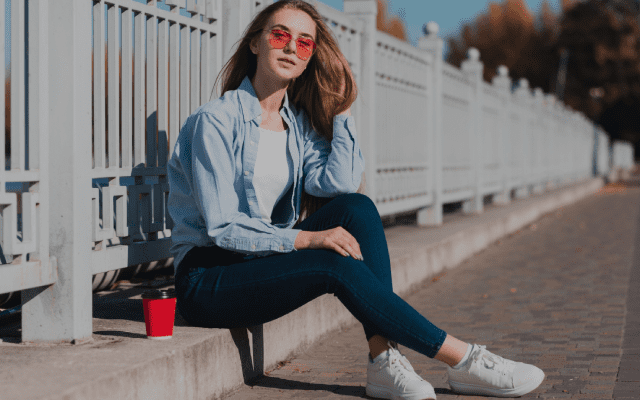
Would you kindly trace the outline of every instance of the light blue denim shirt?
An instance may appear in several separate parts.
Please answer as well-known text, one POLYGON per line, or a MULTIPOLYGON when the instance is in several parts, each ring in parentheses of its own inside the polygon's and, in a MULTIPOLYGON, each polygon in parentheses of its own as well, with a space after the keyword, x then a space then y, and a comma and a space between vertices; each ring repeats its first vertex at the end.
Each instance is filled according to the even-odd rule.
POLYGON ((294 183, 274 207, 271 224, 261 218, 255 190, 252 182, 259 144, 262 109, 249 77, 245 77, 238 89, 225 92, 223 96, 200 107, 188 117, 181 129, 168 166, 169 188, 168 209, 173 222, 171 251, 176 269, 187 252, 195 246, 216 246, 246 255, 245 259, 295 251, 294 242, 301 229, 291 229, 299 218, 302 189, 313 196, 327 198, 357 191, 365 165, 364 159, 356 138, 354 116, 336 115, 333 120, 333 139, 330 144, 313 129, 305 112, 289 103, 286 92, 280 114, 290 128, 287 145, 293 161, 294 183))

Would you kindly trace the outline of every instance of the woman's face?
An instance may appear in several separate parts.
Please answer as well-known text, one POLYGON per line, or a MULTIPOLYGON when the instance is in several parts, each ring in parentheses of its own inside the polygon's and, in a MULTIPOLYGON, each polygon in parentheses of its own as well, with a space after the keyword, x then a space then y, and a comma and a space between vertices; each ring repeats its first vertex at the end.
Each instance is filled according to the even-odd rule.
MULTIPOLYGON (((259 74, 275 80, 288 82, 302 74, 313 55, 304 60, 297 56, 298 51, 296 42, 298 38, 309 39, 316 43, 316 26, 314 21, 306 12, 290 9, 281 9, 273 14, 261 33, 251 45, 251 51, 257 55, 257 66, 259 74), (282 48, 274 48, 270 41, 271 32, 274 28, 291 34, 291 40, 282 48), (291 60, 294 64, 281 60, 286 59, 291 60)), ((300 55, 305 56, 304 52, 300 55)))

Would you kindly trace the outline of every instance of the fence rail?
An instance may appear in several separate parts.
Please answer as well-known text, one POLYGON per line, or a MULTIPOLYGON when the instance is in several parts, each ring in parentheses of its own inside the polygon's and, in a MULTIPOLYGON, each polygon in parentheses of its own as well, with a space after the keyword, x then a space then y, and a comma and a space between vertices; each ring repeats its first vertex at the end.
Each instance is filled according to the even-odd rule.
MULTIPOLYGON (((216 97, 213 82, 252 18, 273 0, 55 0, 10 1, 11 68, 0 65, 11 81, 9 143, 5 152, 5 170, 0 171, 0 293, 23 291, 23 340, 46 341, 78 339, 91 336, 91 278, 131 266, 154 263, 169 265, 172 223, 166 206, 169 189, 166 166, 182 123, 198 107, 216 97)), ((514 91, 506 68, 501 67, 492 83, 482 81, 483 66, 479 52, 473 48, 460 69, 442 62, 442 41, 433 22, 417 48, 376 29, 376 1, 344 0, 345 13, 313 0, 350 64, 360 93, 352 108, 361 147, 366 159, 367 192, 383 217, 416 211, 419 225, 441 225, 443 203, 462 202, 465 212, 482 212, 486 195, 502 204, 544 189, 633 166, 633 149, 629 143, 616 142, 611 146, 607 133, 576 112, 521 79, 514 91)), ((4 15, 0 15, 0 32, 4 32, 4 15)), ((2 14, 9 0, 0 0, 2 14)))

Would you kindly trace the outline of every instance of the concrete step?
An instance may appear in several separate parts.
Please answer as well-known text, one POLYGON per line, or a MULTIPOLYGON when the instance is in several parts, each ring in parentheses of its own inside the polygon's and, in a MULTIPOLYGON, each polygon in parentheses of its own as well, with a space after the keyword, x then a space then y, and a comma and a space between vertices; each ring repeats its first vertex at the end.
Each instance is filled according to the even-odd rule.
MULTIPOLYGON (((41 344, 19 343, 19 338, 9 338, 0 344, 0 384, 3 399, 101 399, 218 399, 233 391, 250 379, 303 351, 333 331, 351 326, 358 322, 333 295, 324 295, 289 314, 262 326, 228 330, 191 327, 177 313, 173 339, 164 341, 146 340, 141 294, 147 288, 123 285, 113 292, 94 295, 93 340, 77 344, 41 344)), ((603 178, 592 178, 519 200, 503 206, 488 206, 481 215, 458 215, 447 218, 441 227, 396 226, 385 229, 391 260, 394 291, 404 297, 424 281, 458 265, 493 242, 526 226, 545 214, 575 202, 595 192, 605 184, 603 178)), ((159 287, 172 287, 170 283, 159 287)))

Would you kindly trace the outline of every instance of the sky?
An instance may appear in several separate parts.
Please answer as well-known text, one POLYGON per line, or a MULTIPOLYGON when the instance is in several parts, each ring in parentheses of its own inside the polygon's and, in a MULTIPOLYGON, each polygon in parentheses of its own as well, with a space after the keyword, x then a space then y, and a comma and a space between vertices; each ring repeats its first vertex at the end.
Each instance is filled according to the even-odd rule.
MULTIPOLYGON (((457 35, 463 24, 473 21, 475 16, 488 10, 490 0, 387 0, 387 17, 398 16, 406 26, 410 44, 416 46, 419 37, 423 35, 422 30, 423 25, 431 20, 438 23, 440 28, 439 36, 445 38, 450 35, 457 35)), ((530 10, 537 15, 543 2, 542 0, 525 0, 530 10)), ((343 12, 343 0, 317 0, 338 10, 343 12)), ((552 10, 558 14, 560 13, 560 0, 547 0, 552 10)), ((498 0, 498 4, 503 2, 498 0)))

